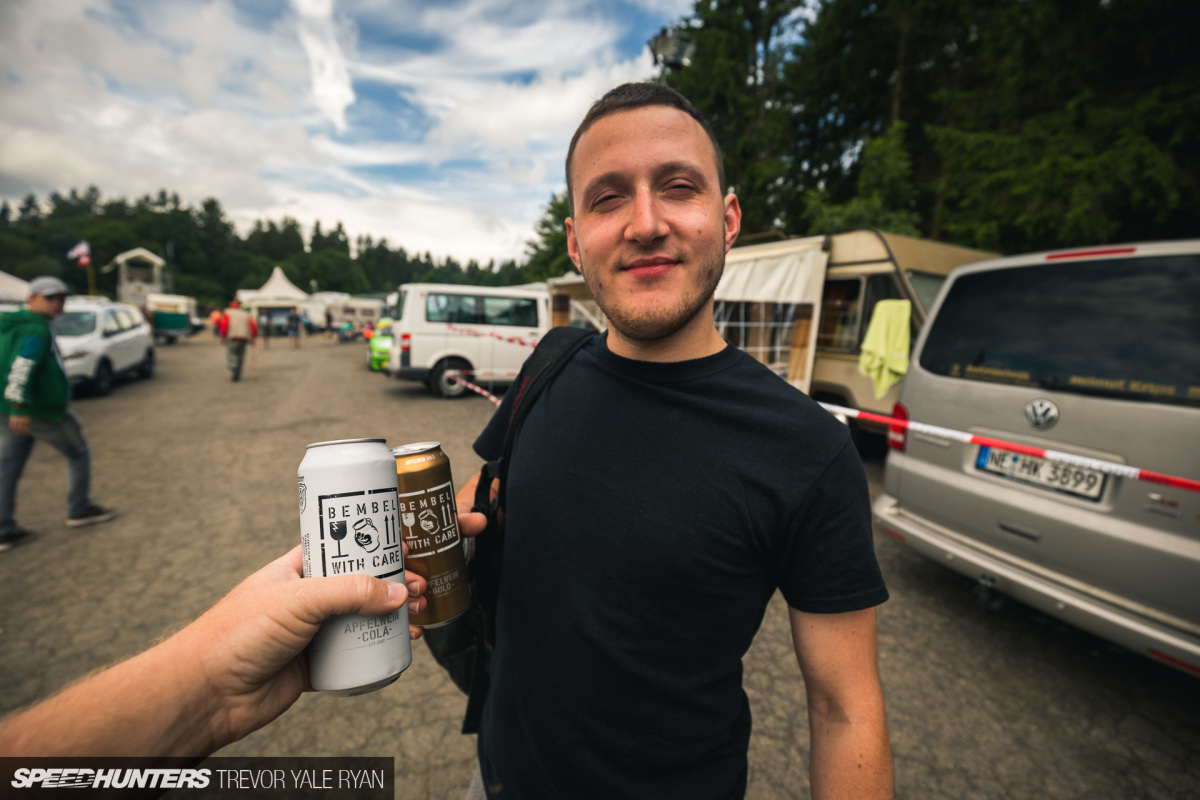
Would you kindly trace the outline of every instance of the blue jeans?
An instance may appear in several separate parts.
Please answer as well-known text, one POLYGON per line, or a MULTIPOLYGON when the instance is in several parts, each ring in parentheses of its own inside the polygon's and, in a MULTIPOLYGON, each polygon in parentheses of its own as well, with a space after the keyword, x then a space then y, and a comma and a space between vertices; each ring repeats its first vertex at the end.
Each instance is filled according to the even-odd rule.
POLYGON ((89 495, 90 473, 90 452, 78 418, 68 409, 60 422, 32 421, 31 436, 16 436, 10 431, 8 415, 0 414, 0 537, 13 533, 18 527, 13 518, 15 506, 17 484, 36 440, 41 440, 58 449, 68 460, 69 474, 68 509, 71 516, 82 514, 91 504, 89 495))

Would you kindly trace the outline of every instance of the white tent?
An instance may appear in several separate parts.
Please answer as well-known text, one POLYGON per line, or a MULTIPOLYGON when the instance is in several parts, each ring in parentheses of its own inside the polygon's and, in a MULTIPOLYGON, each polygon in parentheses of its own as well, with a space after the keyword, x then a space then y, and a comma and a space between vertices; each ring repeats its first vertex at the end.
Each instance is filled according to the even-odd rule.
POLYGON ((0 303, 17 304, 24 303, 28 296, 28 282, 4 272, 0 272, 0 303))
POLYGON ((265 307, 297 307, 309 298, 308 294, 295 286, 286 276, 280 267, 276 266, 266 283, 256 291, 252 293, 246 290, 238 290, 238 300, 254 308, 265 307))

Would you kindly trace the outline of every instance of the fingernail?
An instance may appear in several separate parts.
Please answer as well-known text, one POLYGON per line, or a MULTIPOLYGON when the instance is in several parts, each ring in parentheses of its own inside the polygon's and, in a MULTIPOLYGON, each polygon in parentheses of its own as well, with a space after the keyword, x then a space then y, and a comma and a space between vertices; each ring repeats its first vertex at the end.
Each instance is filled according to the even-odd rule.
POLYGON ((420 593, 420 584, 418 580, 413 580, 407 584, 410 594, 416 595, 420 593))
POLYGON ((420 602, 419 598, 411 600, 408 604, 408 609, 411 614, 415 614, 419 613, 420 602))
POLYGON ((399 602, 407 596, 407 591, 403 584, 392 582, 388 582, 388 598, 390 602, 399 602))

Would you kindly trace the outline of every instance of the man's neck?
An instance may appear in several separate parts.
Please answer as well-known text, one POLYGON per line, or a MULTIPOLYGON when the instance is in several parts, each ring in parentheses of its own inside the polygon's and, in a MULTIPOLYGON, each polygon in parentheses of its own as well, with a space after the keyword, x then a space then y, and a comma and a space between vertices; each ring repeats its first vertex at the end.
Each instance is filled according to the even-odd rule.
POLYGON ((633 360, 666 363, 692 360, 716 354, 725 348, 727 344, 717 331, 712 321, 711 309, 706 313, 701 313, 682 329, 663 339, 648 341, 626 338, 610 326, 606 340, 608 349, 616 355, 633 360))

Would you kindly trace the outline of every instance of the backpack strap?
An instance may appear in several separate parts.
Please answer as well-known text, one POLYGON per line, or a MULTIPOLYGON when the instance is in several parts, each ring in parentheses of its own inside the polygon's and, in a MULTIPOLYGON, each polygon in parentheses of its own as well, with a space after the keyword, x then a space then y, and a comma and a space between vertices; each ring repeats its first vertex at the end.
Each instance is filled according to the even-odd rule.
POLYGON ((504 506, 504 486, 508 463, 520 427, 536 399, 577 351, 596 335, 593 331, 573 327, 557 327, 549 330, 538 343, 534 351, 523 365, 513 386, 508 390, 517 392, 510 410, 508 425, 500 457, 483 464, 471 511, 493 515, 496 509, 504 506), (495 501, 490 498, 490 489, 493 479, 501 479, 499 496, 495 501))
POLYGON ((594 332, 572 327, 550 328, 522 367, 510 392, 515 392, 501 456, 484 464, 476 490, 472 511, 485 513, 488 518, 487 530, 476 538, 475 558, 468 567, 471 577, 472 607, 482 612, 477 619, 477 643, 468 701, 463 723, 463 733, 477 733, 490 680, 489 670, 491 649, 495 639, 494 616, 502 568, 503 527, 497 524, 497 511, 504 507, 507 468, 519 429, 537 398, 579 349, 595 336, 594 332), (499 496, 493 501, 490 495, 492 480, 499 478, 499 496))
POLYGON ((519 392, 513 403, 497 475, 501 480, 500 487, 499 504, 502 509, 505 505, 505 481, 508 465, 518 432, 533 405, 540 394, 571 359, 575 353, 597 335, 592 331, 571 327, 551 328, 540 341, 523 367, 523 376, 518 376, 519 383, 513 387, 519 392))

